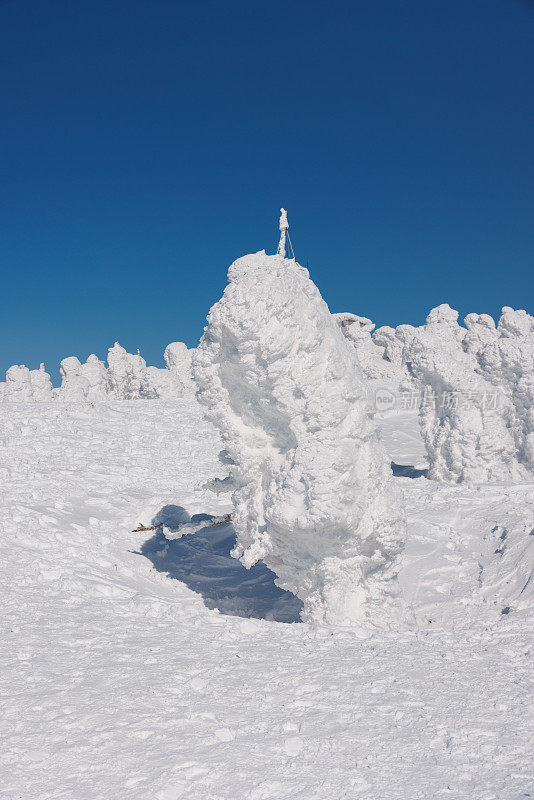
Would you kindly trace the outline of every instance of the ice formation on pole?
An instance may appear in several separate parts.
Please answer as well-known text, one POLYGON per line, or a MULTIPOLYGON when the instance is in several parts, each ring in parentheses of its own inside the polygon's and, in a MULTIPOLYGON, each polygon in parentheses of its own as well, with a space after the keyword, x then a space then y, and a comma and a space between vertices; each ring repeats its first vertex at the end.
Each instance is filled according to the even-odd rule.
POLYGON ((392 481, 389 463, 378 436, 365 395, 365 383, 353 346, 347 341, 305 268, 281 255, 267 256, 264 251, 238 259, 229 269, 229 282, 220 301, 211 308, 206 330, 192 362, 200 400, 222 434, 235 487, 233 521, 236 533, 235 554, 247 568, 262 560, 277 574, 277 584, 298 596, 304 603, 303 618, 307 621, 346 624, 357 622, 386 628, 398 621, 397 564, 406 531, 401 499, 392 481))
POLYGON ((416 329, 408 339, 403 357, 423 394, 420 409, 420 427, 429 460, 429 478, 443 482, 485 482, 523 479, 525 474, 516 457, 516 449, 507 421, 511 407, 504 397, 495 397, 495 387, 476 372, 476 361, 472 353, 463 351, 462 343, 466 332, 457 323, 458 313, 445 304, 431 311, 424 326, 416 329))
POLYGON ((283 258, 287 257, 286 256, 286 237, 289 226, 287 218, 287 212, 284 208, 280 208, 281 214, 279 222, 280 238, 278 247, 277 254, 283 258))

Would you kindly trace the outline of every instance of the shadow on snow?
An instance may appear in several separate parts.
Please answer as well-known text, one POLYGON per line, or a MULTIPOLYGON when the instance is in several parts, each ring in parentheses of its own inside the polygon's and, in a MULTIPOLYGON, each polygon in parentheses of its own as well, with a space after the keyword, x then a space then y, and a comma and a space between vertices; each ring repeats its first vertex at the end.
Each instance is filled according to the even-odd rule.
POLYGON ((391 469, 394 477, 404 477, 411 478, 428 477, 428 469, 418 469, 411 465, 401 465, 391 462, 391 469))
MULTIPOLYGON (((167 540, 160 530, 142 545, 140 554, 148 558, 156 569, 181 582, 202 596, 205 605, 210 609, 217 608, 222 614, 290 623, 300 621, 301 601, 289 592, 278 588, 274 582, 275 575, 261 561, 249 570, 229 554, 235 543, 235 535, 232 525, 228 523, 204 529, 176 540, 167 540)), ((173 505, 166 505, 158 512, 151 524, 156 525, 163 522, 168 529, 175 531, 185 522, 210 521, 214 516, 206 514, 197 514, 190 517, 184 507, 173 505)))

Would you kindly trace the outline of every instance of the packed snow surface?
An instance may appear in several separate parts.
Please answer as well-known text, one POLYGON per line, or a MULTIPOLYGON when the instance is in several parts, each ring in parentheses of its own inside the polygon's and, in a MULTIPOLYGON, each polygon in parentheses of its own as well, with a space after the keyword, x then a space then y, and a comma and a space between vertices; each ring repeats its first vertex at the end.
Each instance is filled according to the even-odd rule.
POLYGON ((170 542, 160 532, 130 533, 141 522, 177 530, 182 523, 231 511, 230 494, 209 490, 214 478, 224 479, 227 470, 217 457, 223 444, 192 396, 170 401, 109 401, 105 404, 9 402, 2 406, 0 420, 2 649, 0 653, 2 686, 0 797, 5 800, 319 800, 519 800, 534 795, 529 679, 532 674, 532 569, 534 488, 532 484, 441 485, 425 478, 424 449, 418 432, 417 413, 387 412, 380 421, 398 485, 407 500, 408 534, 399 579, 413 612, 413 627, 400 633, 298 623, 301 602, 275 586, 272 574, 260 563, 248 570, 229 554, 235 539, 231 525, 216 527, 170 542))
POLYGON ((389 462, 372 417, 365 383, 356 352, 344 336, 306 270, 294 261, 261 252, 235 260, 228 272, 229 283, 220 301, 209 311, 208 326, 192 361, 200 398, 210 418, 219 427, 231 465, 234 507, 233 522, 237 537, 236 553, 247 568, 262 560, 277 575, 277 584, 303 600, 303 620, 341 624, 356 622, 384 627, 399 623, 402 616, 397 580, 398 564, 406 529, 401 493, 393 481, 389 462))

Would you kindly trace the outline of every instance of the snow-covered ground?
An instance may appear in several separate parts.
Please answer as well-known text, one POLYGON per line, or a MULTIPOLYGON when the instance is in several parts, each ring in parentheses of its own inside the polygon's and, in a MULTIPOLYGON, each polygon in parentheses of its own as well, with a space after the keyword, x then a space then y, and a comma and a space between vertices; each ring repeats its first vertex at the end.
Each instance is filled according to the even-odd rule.
POLYGON ((442 485, 427 480, 416 414, 387 412, 381 421, 388 453, 407 504, 408 536, 400 576, 404 602, 413 624, 400 634, 297 623, 301 602, 276 587, 271 573, 259 563, 249 571, 229 555, 234 536, 229 524, 169 542, 159 532, 131 533, 134 527, 164 522, 171 529, 196 514, 221 515, 231 510, 228 494, 214 494, 205 483, 226 473, 218 458, 220 442, 192 396, 170 401, 111 401, 101 405, 58 403, 3 403, 0 422, 0 518, 2 631, 1 674, 2 686, 0 796, 3 800, 179 800, 327 800, 516 800, 534 796, 532 717, 528 680, 532 675, 532 552, 534 548, 534 484, 442 485))

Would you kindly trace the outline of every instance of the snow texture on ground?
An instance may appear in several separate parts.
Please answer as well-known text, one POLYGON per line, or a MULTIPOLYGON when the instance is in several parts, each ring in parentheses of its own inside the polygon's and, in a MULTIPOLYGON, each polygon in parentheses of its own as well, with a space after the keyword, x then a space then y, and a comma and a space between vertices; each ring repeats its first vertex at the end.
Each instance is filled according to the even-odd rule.
POLYGON ((0 797, 4 800, 282 800, 516 800, 534 796, 532 722, 529 683, 532 673, 532 552, 534 543, 533 484, 442 486, 427 480, 416 415, 387 413, 381 421, 390 458, 408 506, 408 540, 400 576, 406 601, 413 608, 413 627, 402 633, 376 632, 369 635, 356 628, 298 624, 299 601, 275 586, 272 573, 260 564, 248 571, 228 554, 234 542, 231 526, 222 526, 168 543, 158 532, 130 533, 138 523, 176 526, 198 514, 219 515, 230 512, 229 495, 210 492, 207 482, 226 473, 217 456, 222 445, 191 397, 168 401, 115 401, 102 405, 59 403, 4 403, 0 423, 0 518, 2 630, 1 671, 2 687, 0 797))

